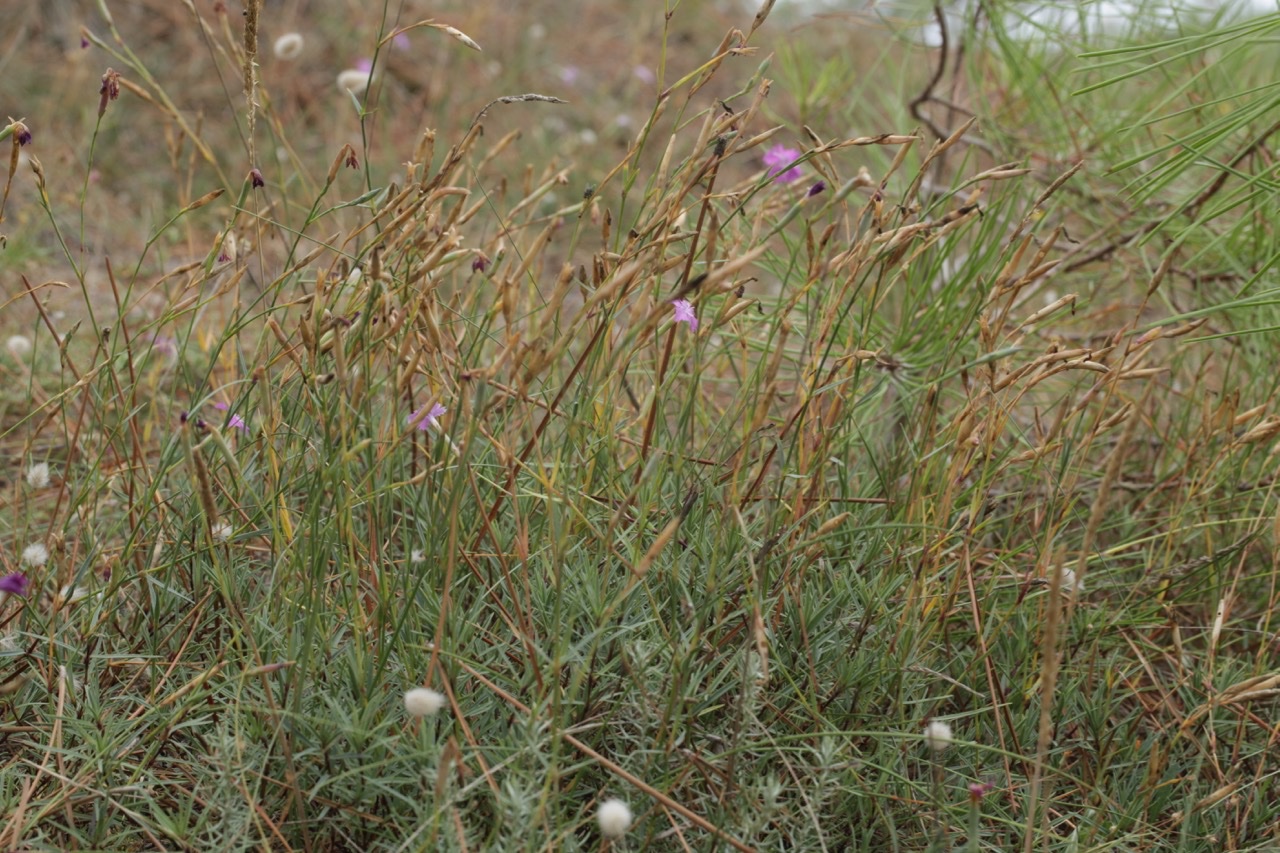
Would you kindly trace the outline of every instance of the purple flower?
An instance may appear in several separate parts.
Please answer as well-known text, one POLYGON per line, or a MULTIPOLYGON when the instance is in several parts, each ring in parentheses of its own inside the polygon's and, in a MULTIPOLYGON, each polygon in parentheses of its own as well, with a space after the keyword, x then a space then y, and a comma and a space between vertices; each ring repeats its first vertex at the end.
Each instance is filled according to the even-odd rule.
POLYGON ((80 45, 81 49, 86 49, 91 45, 89 40, 86 35, 81 35, 80 41, 80 45))
POLYGON ((411 47, 411 42, 409 36, 404 32, 399 32, 393 37, 392 44, 397 50, 408 51, 411 47))
POLYGON ((176 358, 178 354, 177 341, 172 337, 153 334, 151 337, 153 351, 169 358, 176 358))
POLYGON ((19 123, 18 125, 16 134, 19 145, 24 146, 28 145, 32 142, 33 136, 30 130, 23 124, 19 123))
POLYGON ((249 177, 254 188, 260 188, 265 186, 265 182, 262 174, 258 168, 252 168, 249 174, 249 177))
POLYGON ((173 337, 154 334, 150 336, 151 348, 147 355, 163 362, 166 366, 171 366, 177 363, 179 359, 179 350, 177 342, 173 337))
POLYGON ((820 180, 811 185, 806 194, 806 197, 813 197, 825 191, 826 185, 824 181, 820 180))
POLYGON ((633 76, 642 82, 648 84, 654 83, 656 80, 655 72, 646 65, 638 64, 633 67, 633 76))
POLYGON ((354 64, 354 68, 366 74, 371 74, 373 67, 373 60, 369 58, 359 58, 354 64))
POLYGON ((407 422, 410 427, 415 426, 419 430, 426 430, 430 427, 439 428, 438 418, 446 414, 447 409, 438 402, 434 402, 429 408, 425 406, 410 415, 407 422))
POLYGON ((688 300, 682 299, 672 300, 675 316, 675 321, 678 323, 683 322, 688 324, 691 332, 696 332, 698 327, 698 319, 692 305, 688 300))
POLYGON ((471 266, 471 270, 474 272, 484 273, 489 264, 489 259, 485 256, 481 254, 474 259, 471 266))
POLYGON ((21 596, 26 596, 31 582, 23 572, 16 572, 0 577, 0 592, 21 596))
POLYGON ((562 82, 569 85, 575 84, 579 78, 581 73, 577 66, 570 65, 559 68, 559 76, 562 82))
MULTIPOLYGON (((237 414, 232 413, 228 421, 228 425, 233 428, 240 430, 247 435, 250 431, 245 421, 237 414)), ((227 411, 229 408, 228 404, 220 402, 214 402, 213 407, 221 411, 227 411)))
POLYGON ((800 157, 801 151, 780 144, 772 147, 763 155, 763 161, 768 170, 768 175, 778 182, 789 183, 799 179, 803 176, 802 170, 797 166, 786 167, 800 157))
POLYGON ((986 782, 976 782, 968 784, 968 791, 970 795, 971 802, 976 804, 987 794, 994 790, 995 786, 986 782))

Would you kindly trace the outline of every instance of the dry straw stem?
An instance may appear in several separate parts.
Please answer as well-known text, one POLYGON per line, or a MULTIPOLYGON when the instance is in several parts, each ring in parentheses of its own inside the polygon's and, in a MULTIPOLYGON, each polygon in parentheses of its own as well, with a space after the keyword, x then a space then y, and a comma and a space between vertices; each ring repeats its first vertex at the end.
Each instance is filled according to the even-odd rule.
POLYGON ((740 30, 731 29, 725 36, 711 59, 681 78, 674 84, 662 92, 659 97, 665 97, 696 78, 686 95, 685 104, 689 103, 693 95, 708 82, 726 58, 731 55, 748 55, 756 50, 745 46, 745 39, 740 30))
POLYGON ((418 28, 432 28, 443 32, 468 47, 479 52, 483 51, 480 45, 464 33, 453 26, 433 22, 432 20, 424 20, 393 31, 384 37, 378 44, 380 49, 399 35, 418 28))
POLYGON ((258 19, 262 0, 246 0, 244 9, 243 60, 243 76, 244 94, 246 99, 248 156, 251 167, 256 161, 255 129, 256 125, 256 115, 258 107, 257 94, 258 19))
POLYGON ((1179 726, 1179 734, 1185 733, 1216 708, 1231 705, 1237 705, 1256 700, 1272 698, 1280 694, 1280 673, 1271 673, 1250 678, 1226 688, 1211 700, 1198 707, 1188 715, 1179 726))
POLYGON ((677 514, 664 528, 655 539, 641 559, 632 569, 633 574, 638 578, 644 577, 651 567, 654 561, 674 536, 684 518, 684 514, 677 514))
MULTIPOLYGON (((0 832, 0 844, 13 849, 22 838, 27 807, 38 786, 38 780, 46 776, 63 783, 57 796, 47 803, 33 819, 32 824, 39 823, 43 818, 55 811, 60 803, 65 809, 67 819, 74 821, 70 801, 73 792, 80 787, 66 777, 62 770, 63 741, 62 736, 68 677, 65 666, 58 666, 56 709, 53 723, 41 763, 32 776, 25 780, 17 806, 13 810, 4 831, 0 832), (57 753, 58 773, 50 769, 50 759, 57 753)), ((159 845, 158 839, 151 835, 152 841, 159 845)))
POLYGON ((929 173, 931 164, 936 160, 942 157, 949 149, 958 144, 977 121, 977 117, 972 117, 946 138, 935 142, 920 165, 915 177, 903 197, 903 204, 909 204, 914 202, 922 184, 929 173))
POLYGON ((464 142, 472 138, 474 129, 493 106, 500 104, 504 105, 513 103, 536 102, 560 104, 567 104, 568 102, 558 97, 535 93, 527 93, 518 95, 504 96, 495 99, 486 104, 473 119, 466 138, 464 142))
MULTIPOLYGON (((1035 761, 1032 767, 1027 808, 1027 818, 1023 847, 1024 853, 1031 853, 1034 845, 1036 819, 1043 777, 1053 733, 1053 707, 1056 691, 1059 663, 1058 628, 1062 613, 1060 590, 1064 572, 1063 555, 1057 554, 1050 582, 1050 593, 1045 605, 1048 609, 1044 623, 1041 650, 1042 663, 1040 677, 1040 710, 1035 761)), ((1042 810, 1041 831, 1047 839, 1048 827, 1048 807, 1042 810)))

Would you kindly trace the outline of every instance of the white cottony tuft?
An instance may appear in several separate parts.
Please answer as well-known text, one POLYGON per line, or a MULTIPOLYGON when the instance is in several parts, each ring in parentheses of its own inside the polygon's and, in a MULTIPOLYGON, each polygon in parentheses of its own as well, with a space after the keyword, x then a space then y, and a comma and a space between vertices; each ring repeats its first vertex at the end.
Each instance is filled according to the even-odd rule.
POLYGON ((1071 595, 1073 588, 1078 595, 1084 592, 1084 582, 1078 578, 1074 570, 1067 568, 1062 568, 1061 573, 1060 588, 1063 594, 1071 595))
POLYGON ((423 550, 419 549, 414 549, 411 553, 410 559, 412 563, 419 563, 425 561, 425 554, 423 550))
POLYGON ((446 697, 439 692, 428 688, 420 687, 408 690, 404 695, 404 704, 407 712, 414 717, 435 716, 445 705, 446 697))
POLYGON ((950 746, 953 736, 952 729, 947 723, 935 720, 930 722, 924 729, 924 738, 926 743, 933 752, 942 752, 950 746))
POLYGON ((25 476, 26 481, 29 486, 34 489, 41 489, 47 487, 50 481, 50 467, 48 463, 44 462, 40 462, 31 465, 27 470, 25 476))
POLYGON ((14 335, 8 338, 6 346, 11 355, 17 359, 22 360, 29 356, 33 349, 33 345, 31 339, 22 335, 14 335))
POLYGON ((211 530, 211 534, 214 540, 218 542, 224 542, 231 538, 233 531, 231 525, 224 521, 220 521, 212 526, 211 530))
POLYGON ((273 45, 273 53, 279 59, 288 61, 294 59, 300 55, 304 46, 304 40, 302 34, 295 32, 290 32, 277 38, 273 45))
POLYGON ((348 69, 341 72, 337 78, 338 89, 350 92, 358 97, 364 94, 368 88, 370 80, 371 72, 358 69, 348 69))
POLYGON ((49 554, 48 550, 44 544, 38 542, 27 545, 22 553, 22 562, 29 566, 36 567, 42 566, 49 560, 49 554))
POLYGON ((611 798, 602 802, 598 809, 596 818, 602 835, 611 838, 621 838, 630 827, 633 817, 630 809, 626 802, 617 798, 611 798))

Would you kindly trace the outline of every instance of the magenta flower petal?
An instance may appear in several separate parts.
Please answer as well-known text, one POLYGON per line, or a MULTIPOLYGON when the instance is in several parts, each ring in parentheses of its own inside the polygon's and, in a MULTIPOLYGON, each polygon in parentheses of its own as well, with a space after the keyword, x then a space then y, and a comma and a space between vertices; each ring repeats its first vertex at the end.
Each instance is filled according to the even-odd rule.
POLYGON ((31 582, 23 572, 16 572, 0 577, 0 592, 21 596, 26 596, 31 582))
POLYGON ((172 337, 153 334, 150 339, 152 343, 154 352, 170 358, 176 358, 178 354, 177 341, 172 337))
POLYGON ((447 409, 438 402, 434 402, 429 408, 425 406, 410 415, 408 421, 408 426, 415 426, 419 430, 425 430, 439 427, 438 418, 447 413, 447 409))
POLYGON ((803 172, 798 166, 786 167, 802 155, 798 149, 793 149, 781 144, 772 147, 763 156, 763 161, 767 169, 768 175, 776 181, 784 183, 790 183, 803 177, 803 172))
MULTIPOLYGON (((250 431, 246 422, 237 414, 231 414, 228 421, 228 425, 233 428, 241 431, 247 435, 250 431)), ((229 408, 228 404, 220 402, 214 402, 213 407, 221 411, 227 411, 229 408)))
POLYGON ((968 789, 971 801, 975 804, 979 802, 984 796, 994 790, 995 786, 986 782, 976 782, 968 784, 968 789))
POLYGON ((687 323, 691 332, 696 332, 698 327, 698 319, 692 305, 688 300, 682 299, 672 300, 675 316, 676 323, 687 323))

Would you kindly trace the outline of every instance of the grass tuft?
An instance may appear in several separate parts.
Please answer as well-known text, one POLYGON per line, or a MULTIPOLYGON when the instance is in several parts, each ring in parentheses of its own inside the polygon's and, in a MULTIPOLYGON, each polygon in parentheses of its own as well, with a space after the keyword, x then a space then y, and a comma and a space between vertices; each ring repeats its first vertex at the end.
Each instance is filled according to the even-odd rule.
POLYGON ((393 4, 314 17, 253 1, 246 10, 147 2, 98 5, 77 45, 37 10, 11 48, 9 165, 0 217, 5 230, 0 469, 0 846, 16 849, 474 850, 478 849, 1265 850, 1278 840, 1274 771, 1276 555, 1274 309, 1273 92, 1258 63, 1280 18, 1187 17, 1118 32, 1005 4, 917 19, 685 3, 658 14, 607 3, 541 12, 446 4, 428 21, 393 4), (568 48, 563 32, 600 33, 568 48))

